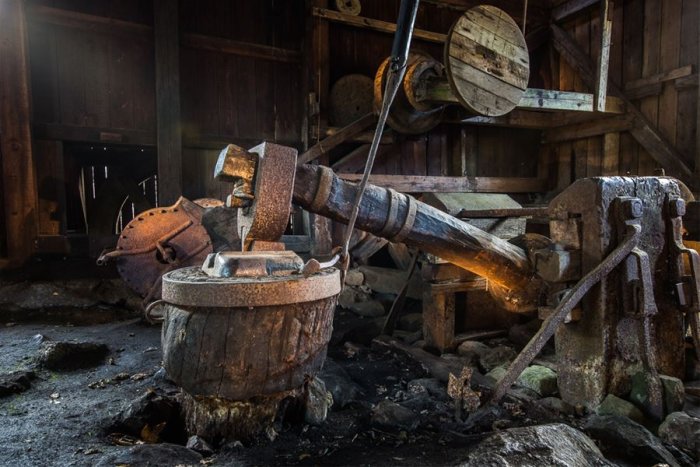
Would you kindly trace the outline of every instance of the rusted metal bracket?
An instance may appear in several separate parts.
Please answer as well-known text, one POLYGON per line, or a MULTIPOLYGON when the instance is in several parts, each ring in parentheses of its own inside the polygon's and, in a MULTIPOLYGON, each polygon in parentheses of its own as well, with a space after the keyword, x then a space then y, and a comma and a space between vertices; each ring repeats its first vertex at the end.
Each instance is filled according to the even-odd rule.
POLYGON ((696 250, 687 247, 683 244, 682 235, 683 226, 682 219, 686 209, 685 201, 681 198, 667 199, 668 217, 668 229, 670 249, 675 258, 671 263, 673 270, 671 271, 679 306, 686 316, 686 322, 690 327, 696 354, 700 360, 700 256, 696 250), (686 271, 684 259, 686 256, 690 271, 686 271))
POLYGON ((638 220, 642 214, 643 206, 641 200, 635 198, 621 200, 621 210, 629 219, 637 219, 637 222, 627 222, 624 239, 617 248, 610 253, 600 264, 589 272, 572 288, 565 295, 554 311, 543 323, 540 329, 511 364, 506 373, 496 386, 489 402, 494 403, 498 402, 505 394, 522 372, 540 352, 547 342, 554 334, 559 326, 563 324, 568 315, 592 287, 603 279, 621 263, 627 258, 638 245, 641 232, 641 226, 638 220))

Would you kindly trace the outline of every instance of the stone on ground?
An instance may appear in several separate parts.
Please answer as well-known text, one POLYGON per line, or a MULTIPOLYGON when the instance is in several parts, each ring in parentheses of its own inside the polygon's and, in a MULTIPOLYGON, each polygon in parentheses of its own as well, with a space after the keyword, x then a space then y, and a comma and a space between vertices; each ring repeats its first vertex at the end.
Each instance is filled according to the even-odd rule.
POLYGON ((327 391, 324 382, 315 376, 307 385, 306 390, 305 406, 304 419, 306 423, 313 425, 320 425, 326 420, 328 412, 333 404, 333 397, 331 392, 327 391))
POLYGON ((542 397, 552 396, 558 392, 557 379, 557 373, 546 367, 537 365, 533 365, 526 368, 518 378, 517 380, 517 384, 533 391, 540 395, 542 397))
POLYGON ((625 417, 642 424, 647 423, 644 415, 635 405, 630 402, 609 393, 598 408, 596 412, 599 415, 609 415, 625 417))
POLYGON ((694 456, 696 461, 700 460, 700 419, 692 417, 683 412, 675 412, 668 415, 659 427, 658 432, 660 438, 680 449, 694 456))
POLYGON ((499 366, 493 369, 486 374, 485 377, 489 378, 495 382, 496 383, 497 383, 504 377, 507 372, 508 365, 504 365, 503 366, 499 366))
POLYGON ((418 331, 422 329, 423 319, 422 313, 407 313, 399 318, 398 327, 403 330, 414 332, 418 331))
POLYGON ((570 416, 575 414, 575 407, 559 398, 555 397, 546 397, 536 402, 540 405, 540 406, 548 410, 557 414, 570 416))
POLYGON ((171 467, 177 465, 191 465, 196 466, 201 465, 202 457, 199 453, 180 445, 165 443, 160 444, 149 444, 137 445, 125 450, 103 456, 97 464, 97 467, 111 467, 119 465, 136 466, 163 467, 171 467))
POLYGON ((363 390, 348 374, 344 368, 331 359, 327 358, 323 368, 318 377, 325 383, 326 389, 331 393, 333 400, 333 409, 340 409, 363 396, 363 390))
POLYGON ((480 354, 479 363, 485 372, 489 372, 495 368, 502 365, 508 365, 516 358, 517 354, 513 348, 501 345, 491 349, 481 355, 480 354))
POLYGON ((603 447, 603 451, 608 458, 640 465, 666 464, 677 467, 678 463, 674 457, 663 445, 661 441, 644 427, 626 417, 617 415, 598 415, 590 416, 584 427, 584 431, 590 436, 600 442, 603 447))
POLYGON ((158 394, 154 391, 149 391, 127 404, 112 422, 110 430, 141 438, 143 431, 152 432, 155 427, 164 426, 163 430, 158 433, 159 440, 176 440, 183 436, 182 420, 180 418, 180 405, 172 398, 158 394))
POLYGON ((199 453, 204 456, 211 456, 214 452, 213 448, 203 439, 200 437, 195 435, 189 437, 186 444, 186 448, 190 449, 199 453))
MULTIPOLYGON (((685 393, 683 383, 680 379, 665 375, 658 375, 662 386, 662 395, 664 403, 664 411, 666 414, 682 410, 685 400, 685 393)), ((649 385, 647 373, 643 372, 638 372, 632 376, 632 388, 630 394, 630 400, 646 412, 650 412, 649 399, 649 385)))
POLYGON ((491 350, 488 346, 478 341, 463 341, 457 349, 457 353, 462 356, 468 358, 473 364, 478 363, 481 356, 485 354, 491 350))
POLYGON ((381 428, 396 431, 402 431, 400 430, 410 431, 414 430, 418 425, 419 421, 416 414, 411 410, 389 400, 382 400, 376 405, 372 411, 371 420, 372 424, 381 428))
POLYGON ((609 466, 613 465, 605 459, 594 442, 583 433, 567 425, 561 424, 543 425, 509 429, 493 434, 479 444, 462 465, 470 467, 493 466, 536 466, 540 465, 553 466, 609 466))
POLYGON ((6 397, 14 394, 18 394, 28 390, 31 386, 31 381, 35 379, 36 375, 33 371, 16 371, 0 375, 0 398, 6 397))
POLYGON ((361 286, 364 282, 364 274, 360 270, 356 269, 351 269, 346 272, 345 278, 345 284, 352 286, 361 286))
POLYGON ((104 343, 84 342, 45 342, 42 346, 38 359, 41 366, 53 371, 72 370, 90 368, 100 365, 109 353, 109 348, 104 343))
POLYGON ((542 322, 538 319, 535 319, 523 324, 518 324, 511 326, 508 333, 508 337, 511 342, 520 348, 524 347, 532 338, 540 328, 542 322))
POLYGON ((356 314, 360 316, 372 318, 383 316, 386 312, 383 305, 379 302, 375 300, 366 300, 368 301, 357 302, 349 305, 349 309, 356 314))

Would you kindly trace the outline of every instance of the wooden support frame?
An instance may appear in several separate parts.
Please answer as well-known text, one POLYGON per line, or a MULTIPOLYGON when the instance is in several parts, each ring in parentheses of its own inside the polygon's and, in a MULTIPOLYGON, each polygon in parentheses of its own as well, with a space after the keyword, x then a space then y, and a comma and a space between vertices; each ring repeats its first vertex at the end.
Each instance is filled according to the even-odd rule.
MULTIPOLYGON (((623 91, 614 83, 610 82, 609 87, 612 93, 623 99, 632 122, 629 132, 666 171, 670 175, 678 178, 692 188, 697 189, 699 183, 679 152, 664 138, 659 131, 625 95, 623 91)), ((553 45, 559 53, 578 73, 585 84, 590 87, 594 87, 596 78, 591 59, 579 46, 566 31, 556 25, 552 25, 553 45)))
POLYGON ((594 5, 601 0, 568 0, 559 5, 552 10, 552 20, 555 22, 559 22, 564 20, 579 13, 585 9, 594 5))
POLYGON ((153 0, 154 14, 154 28, 156 91, 156 124, 158 183, 158 201, 160 205, 172 205, 182 194, 182 129, 180 113, 179 26, 179 10, 176 3, 166 0, 153 0))
POLYGON ((608 0, 600 0, 600 18, 601 24, 600 51, 597 70, 596 83, 596 110, 603 113, 606 109, 607 90, 609 71, 609 65, 612 30, 613 23, 612 16, 614 9, 613 3, 608 0))
POLYGON ((5 266, 19 266, 33 254, 38 222, 37 207, 37 189, 31 130, 31 103, 26 25, 24 13, 24 2, 20 0, 5 0, 0 3, 0 153, 4 210, 4 218, 1 226, 5 231, 4 244, 0 250, 7 252, 7 262, 3 262, 5 266))
MULTIPOLYGON (((535 178, 511 177, 455 177, 433 176, 383 175, 370 175, 369 183, 401 192, 410 193, 451 192, 502 193, 530 193, 546 191, 547 180, 535 178)), ((339 173, 338 177, 350 181, 358 181, 362 178, 362 174, 347 174, 339 173)))

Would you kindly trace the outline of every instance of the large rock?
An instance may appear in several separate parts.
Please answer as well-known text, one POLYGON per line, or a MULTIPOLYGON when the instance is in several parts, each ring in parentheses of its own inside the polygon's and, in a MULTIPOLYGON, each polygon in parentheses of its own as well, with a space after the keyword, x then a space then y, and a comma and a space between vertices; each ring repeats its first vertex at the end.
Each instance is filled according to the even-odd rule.
POLYGON ((567 425, 561 424, 543 425, 509 429, 492 435, 478 445, 475 450, 471 452, 464 465, 469 467, 496 466, 575 466, 579 467, 590 466, 609 466, 613 465, 605 459, 593 441, 583 433, 567 425))
POLYGON ((368 301, 357 302, 349 305, 349 309, 356 314, 360 316, 366 317, 373 318, 384 316, 386 312, 383 305, 379 302, 375 300, 366 300, 368 301))
POLYGON ((509 347, 501 345, 493 348, 481 355, 479 359, 479 363, 486 373, 497 367, 509 364, 516 358, 517 354, 515 350, 509 347))
POLYGON ((689 453, 694 456, 696 460, 700 460, 700 419, 692 417, 683 412, 674 412, 667 416, 663 423, 659 426, 658 433, 660 438, 669 443, 689 453))
POLYGON ((608 394, 596 411, 598 415, 609 415, 625 417, 630 419, 638 423, 643 424, 647 422, 643 414, 635 405, 630 402, 611 394, 608 394))
POLYGON ((352 379, 344 369, 334 361, 328 358, 324 364, 323 368, 319 375, 325 384, 327 390, 331 393, 333 400, 333 409, 340 409, 363 396, 363 389, 356 383, 352 379))
POLYGON ((306 390, 305 404, 304 421, 309 424, 314 425, 321 425, 326 419, 329 410, 333 404, 333 398, 331 393, 327 391, 324 382, 315 376, 307 385, 306 390))
POLYGON ((399 318, 398 325, 400 329, 412 332, 418 331, 422 329, 423 322, 423 318, 422 313, 408 313, 403 315, 399 318))
POLYGON ((50 370, 56 371, 81 369, 94 367, 102 363, 109 352, 109 348, 104 343, 84 342, 44 342, 38 358, 40 365, 50 370))
POLYGON ((644 427, 624 416, 608 415, 592 415, 585 424, 584 429, 591 437, 599 441, 605 454, 608 458, 640 465, 665 464, 677 467, 678 463, 672 454, 663 446, 662 442, 644 427))
POLYGON ((400 430, 410 431, 414 430, 418 425, 419 421, 416 414, 411 410, 389 400, 382 400, 376 405, 372 411, 371 420, 372 424, 382 428, 394 431, 402 431, 400 430))
POLYGON ((181 441, 186 439, 180 413, 180 405, 175 399, 158 394, 154 391, 148 391, 139 397, 128 403, 112 421, 108 431, 119 432, 140 438, 145 433, 152 433, 158 427, 165 427, 157 433, 158 441, 181 441))
POLYGON ((531 390, 543 397, 551 396, 558 392, 557 379, 557 373, 546 367, 537 365, 533 365, 526 368, 516 380, 519 385, 531 390))
POLYGON ((165 467, 180 466, 201 466, 202 456, 196 452, 183 446, 173 444, 164 443, 160 444, 150 444, 138 445, 122 451, 104 456, 100 460, 96 465, 99 467, 111 467, 120 465, 133 466, 165 467))
POLYGON ((464 341, 458 346, 457 351, 458 354, 468 359, 472 363, 478 363, 481 356, 489 352, 492 349, 485 344, 481 342, 477 341, 464 341))
MULTIPOLYGON (((670 413, 682 410, 685 400, 685 393, 683 383, 680 379, 665 375, 659 375, 660 380, 665 413, 670 413)), ((638 372, 631 378, 632 386, 629 398, 633 402, 646 413, 652 413, 649 400, 649 378, 647 373, 643 372, 638 372)))
POLYGON ((0 398, 6 397, 10 395, 21 393, 29 389, 31 385, 31 381, 35 379, 36 375, 33 371, 17 371, 1 375, 0 376, 0 398))

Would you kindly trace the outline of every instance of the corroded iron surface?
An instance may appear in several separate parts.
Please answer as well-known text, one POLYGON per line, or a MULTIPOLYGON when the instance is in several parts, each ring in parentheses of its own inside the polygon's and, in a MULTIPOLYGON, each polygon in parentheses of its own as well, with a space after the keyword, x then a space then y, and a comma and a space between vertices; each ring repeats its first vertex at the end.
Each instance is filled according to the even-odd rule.
POLYGON ((283 234, 289 220, 294 183, 297 151, 293 148, 287 147, 265 142, 251 149, 249 153, 255 153, 258 157, 254 183, 254 198, 251 206, 240 210, 238 220, 238 227, 243 240, 256 240, 277 241, 283 234))
POLYGON ((184 198, 180 198, 175 204, 169 207, 156 208, 141 213, 126 226, 119 237, 116 249, 101 256, 98 262, 116 258, 118 271, 125 283, 143 297, 156 298, 160 297, 160 280, 164 273, 179 267, 200 264, 212 250, 210 238, 201 223, 203 208, 184 198))
POLYGON ((308 277, 300 274, 287 276, 241 277, 220 278, 208 276, 200 267, 188 267, 169 272, 163 276, 163 299, 169 303, 184 306, 213 307, 253 307, 308 302, 327 298, 341 293, 339 270, 333 268, 321 271, 308 277))

